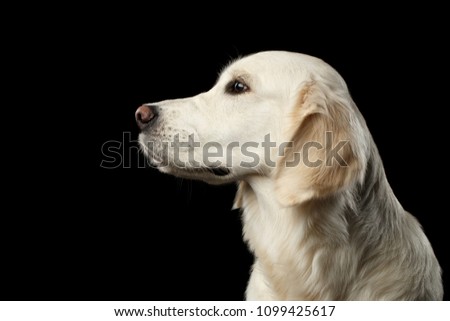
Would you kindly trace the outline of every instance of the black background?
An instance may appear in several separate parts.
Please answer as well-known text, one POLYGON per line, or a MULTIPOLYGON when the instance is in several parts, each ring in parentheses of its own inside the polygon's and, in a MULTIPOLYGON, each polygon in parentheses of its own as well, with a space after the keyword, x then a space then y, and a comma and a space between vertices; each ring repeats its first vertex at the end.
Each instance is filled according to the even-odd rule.
POLYGON ((436 11, 424 11, 420 8, 398 12, 380 10, 372 14, 368 11, 343 17, 332 13, 333 19, 307 11, 287 16, 289 9, 278 8, 268 15, 235 11, 220 20, 216 14, 221 8, 195 15, 175 16, 171 10, 164 13, 143 9, 140 14, 126 12, 119 6, 73 11, 74 19, 62 14, 42 21, 38 28, 31 27, 20 37, 11 37, 20 47, 21 56, 9 62, 14 76, 10 82, 17 84, 11 118, 4 118, 5 126, 13 125, 7 140, 18 150, 25 151, 25 157, 16 157, 12 149, 4 154, 11 167, 4 167, 5 207, 1 222, 2 261, 1 297, 7 300, 242 300, 252 259, 241 237, 240 212, 231 210, 235 189, 235 185, 217 186, 170 177, 151 169, 138 168, 135 143, 127 141, 123 144, 125 168, 101 169, 102 145, 109 140, 122 141, 123 133, 130 133, 131 140, 136 140, 138 133, 134 119, 134 111, 141 103, 191 96, 209 89, 214 83, 221 68, 233 58, 262 50, 285 50, 302 52, 320 57, 336 68, 346 80, 353 97, 364 116, 378 146, 393 190, 404 207, 418 218, 433 246, 444 272, 444 280, 448 291, 450 265, 447 261, 449 240, 447 229, 448 204, 447 159, 443 154, 447 147, 447 121, 443 113, 448 106, 448 79, 440 80, 441 74, 448 74, 442 26, 439 19, 426 23, 423 17, 433 17, 436 11))

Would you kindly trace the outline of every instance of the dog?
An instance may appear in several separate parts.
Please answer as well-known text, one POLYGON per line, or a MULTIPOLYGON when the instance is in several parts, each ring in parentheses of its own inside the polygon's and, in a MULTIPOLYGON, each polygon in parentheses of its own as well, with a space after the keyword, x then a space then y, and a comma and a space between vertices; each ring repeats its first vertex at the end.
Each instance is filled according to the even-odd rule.
POLYGON ((346 83, 336 70, 319 58, 298 53, 279 51, 266 51, 243 57, 232 62, 222 71, 215 85, 209 91, 189 98, 162 101, 141 105, 134 114, 140 130, 139 139, 141 148, 151 164, 162 172, 185 178, 201 180, 211 184, 238 183, 234 207, 242 209, 243 236, 255 258, 245 295, 247 300, 443 300, 443 290, 440 267, 429 242, 416 219, 404 210, 388 184, 380 156, 363 117, 350 96, 346 83))

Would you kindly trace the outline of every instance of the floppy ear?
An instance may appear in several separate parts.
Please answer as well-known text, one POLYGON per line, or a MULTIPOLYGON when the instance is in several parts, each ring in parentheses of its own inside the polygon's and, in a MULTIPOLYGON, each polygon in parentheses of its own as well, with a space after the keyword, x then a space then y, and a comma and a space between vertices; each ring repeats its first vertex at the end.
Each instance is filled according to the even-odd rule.
POLYGON ((284 150, 284 154, 279 158, 274 172, 275 182, 275 190, 280 203, 285 206, 293 206, 312 199, 325 197, 341 190, 355 181, 361 168, 357 150, 358 139, 357 135, 359 123, 354 110, 351 105, 353 103, 349 95, 342 97, 334 93, 328 88, 314 82, 304 86, 300 92, 293 112, 288 117, 289 126, 286 133, 290 146, 284 150))

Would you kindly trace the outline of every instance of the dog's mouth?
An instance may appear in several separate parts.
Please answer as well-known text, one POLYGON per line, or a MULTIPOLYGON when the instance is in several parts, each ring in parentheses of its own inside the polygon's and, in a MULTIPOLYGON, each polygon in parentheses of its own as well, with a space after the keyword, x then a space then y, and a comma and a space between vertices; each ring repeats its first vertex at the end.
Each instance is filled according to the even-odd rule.
POLYGON ((229 175, 231 172, 231 170, 225 167, 205 167, 191 168, 187 167, 189 168, 177 168, 179 171, 187 173, 189 175, 195 176, 199 175, 201 176, 207 174, 211 174, 217 177, 223 177, 229 175))
POLYGON ((232 173, 231 169, 224 167, 212 167, 202 166, 198 167, 180 166, 164 164, 167 166, 162 166, 163 162, 159 160, 155 160, 154 157, 151 162, 152 163, 151 167, 156 168, 161 171, 177 176, 189 178, 198 178, 212 176, 220 178, 230 175, 232 173))
POLYGON ((150 158, 151 167, 156 168, 164 172, 164 169, 169 170, 174 170, 179 173, 185 173, 194 176, 198 175, 211 174, 217 177, 223 177, 228 175, 232 172, 229 168, 223 167, 208 167, 204 166, 200 167, 172 166, 166 166, 169 165, 161 159, 155 156, 150 158))
POLYGON ((164 167, 157 167, 161 172, 173 175, 177 177, 204 181, 210 184, 221 184, 229 182, 235 181, 235 177, 233 174, 232 170, 224 167, 208 167, 204 166, 200 167, 187 167, 168 166, 164 167))
POLYGON ((155 152, 154 146, 151 148, 141 142, 141 148, 145 155, 149 160, 148 164, 152 167, 157 169, 164 173, 165 173, 184 178, 204 180, 208 182, 214 181, 221 182, 227 181, 233 177, 232 173, 232 169, 224 166, 208 166, 205 164, 189 164, 189 162, 183 163, 178 160, 178 162, 168 158, 168 156, 157 152, 155 152))
POLYGON ((231 171, 227 168, 223 167, 217 167, 213 168, 207 168, 208 171, 216 176, 225 176, 229 174, 230 172, 231 171))

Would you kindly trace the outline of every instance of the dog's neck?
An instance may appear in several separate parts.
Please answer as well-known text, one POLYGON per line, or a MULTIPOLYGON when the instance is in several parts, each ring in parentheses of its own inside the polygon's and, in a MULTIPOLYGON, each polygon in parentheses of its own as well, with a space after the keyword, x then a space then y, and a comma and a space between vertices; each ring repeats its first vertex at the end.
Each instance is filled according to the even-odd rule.
MULTIPOLYGON (((248 179, 240 184, 237 196, 237 205, 243 209, 243 231, 244 237, 255 257, 255 263, 249 289, 254 289, 265 283, 269 288, 263 290, 259 289, 263 293, 271 293, 264 299, 319 299, 307 289, 303 288, 296 276, 301 275, 305 276, 305 283, 308 278, 315 253, 326 244, 334 247, 337 243, 346 242, 347 230, 345 219, 342 215, 331 215, 325 217, 329 211, 335 211, 338 206, 337 201, 326 201, 318 207, 309 205, 302 207, 284 207, 277 201, 274 189, 274 183, 270 177, 255 176, 248 179), (262 282, 254 281, 262 277, 262 282)), ((253 298, 252 294, 248 292, 246 297, 253 298)))
POLYGON ((278 215, 284 213, 289 212, 290 209, 282 206, 276 198, 275 193, 273 180, 269 177, 265 176, 255 176, 257 175, 251 177, 246 181, 254 195, 258 204, 259 211, 267 215, 278 215))
POLYGON ((283 229, 290 230, 295 227, 303 229, 296 233, 298 236, 305 235, 311 236, 311 228, 314 232, 324 243, 328 239, 332 242, 336 242, 337 238, 347 234, 348 213, 354 205, 345 202, 353 197, 341 197, 331 196, 326 198, 308 201, 298 205, 287 207, 282 205, 278 200, 275 191, 275 185, 272 178, 267 176, 257 176, 255 175, 240 183, 238 194, 239 204, 235 204, 243 209, 244 237, 250 241, 253 236, 247 234, 248 230, 255 221, 260 221, 257 226, 267 225, 269 229, 277 225, 287 221, 287 226, 279 226, 280 230, 283 234, 283 229), (328 224, 326 227, 318 226, 331 221, 332 225, 328 224), (295 221, 295 225, 289 226, 291 220, 295 221), (333 231, 333 228, 339 229, 339 231, 333 231))
POLYGON ((332 266, 337 269, 345 269, 347 265, 353 267, 341 275, 344 279, 356 273, 357 265, 348 263, 363 256, 365 249, 358 244, 357 239, 372 239, 377 242, 380 234, 376 227, 384 221, 390 222, 383 232, 392 233, 403 210, 389 187, 382 167, 374 168, 370 161, 362 184, 357 183, 340 191, 322 198, 310 200, 294 206, 285 207, 277 199, 273 178, 269 176, 253 176, 240 183, 235 205, 243 210, 243 235, 255 257, 254 275, 249 282, 254 284, 248 288, 253 289, 260 284, 269 284, 269 288, 260 291, 272 294, 265 299, 292 299, 313 300, 344 299, 348 294, 344 288, 345 280, 328 276, 326 269, 332 266), (315 289, 314 284, 319 284, 323 287, 329 287, 328 296, 321 296, 319 288, 315 289), (312 265, 319 257, 328 263, 323 265, 316 265, 313 273, 312 265), (378 209, 376 204, 387 204, 386 209, 378 209), (296 279, 301 274, 302 280, 296 279), (258 278, 265 280, 259 283, 258 278))

